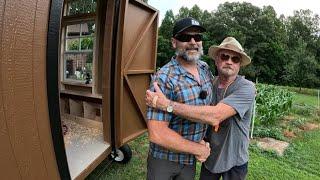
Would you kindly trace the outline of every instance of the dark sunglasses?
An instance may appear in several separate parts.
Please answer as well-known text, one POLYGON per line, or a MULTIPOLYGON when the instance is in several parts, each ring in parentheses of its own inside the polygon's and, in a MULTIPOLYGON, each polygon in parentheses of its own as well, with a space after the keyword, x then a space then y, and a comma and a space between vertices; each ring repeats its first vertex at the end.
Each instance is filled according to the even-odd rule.
POLYGON ((182 42, 187 42, 191 41, 192 37, 193 38, 195 42, 203 41, 202 40, 202 35, 200 34, 196 34, 192 35, 188 34, 179 34, 174 37, 174 38, 182 42))
POLYGON ((220 59, 223 61, 228 61, 231 57, 232 62, 235 63, 239 63, 241 60, 242 59, 238 56, 231 56, 227 54, 222 53, 221 55, 220 53, 220 59))

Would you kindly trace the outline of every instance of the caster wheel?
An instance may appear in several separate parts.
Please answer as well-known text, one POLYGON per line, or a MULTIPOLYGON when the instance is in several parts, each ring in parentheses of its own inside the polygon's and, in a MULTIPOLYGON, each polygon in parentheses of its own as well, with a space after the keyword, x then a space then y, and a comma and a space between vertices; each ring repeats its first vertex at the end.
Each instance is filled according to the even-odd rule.
POLYGON ((119 163, 124 164, 129 162, 132 156, 132 152, 129 146, 125 144, 126 145, 124 145, 118 149, 117 148, 115 153, 114 151, 111 155, 112 159, 116 162, 119 163))

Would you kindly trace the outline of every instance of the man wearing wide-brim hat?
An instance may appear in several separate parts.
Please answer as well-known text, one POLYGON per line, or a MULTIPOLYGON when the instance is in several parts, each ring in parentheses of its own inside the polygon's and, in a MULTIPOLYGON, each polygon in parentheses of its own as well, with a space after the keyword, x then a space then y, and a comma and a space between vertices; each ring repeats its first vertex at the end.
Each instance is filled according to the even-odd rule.
POLYGON ((245 66, 251 63, 251 59, 244 51, 241 45, 235 38, 231 37, 228 37, 223 40, 223 42, 218 46, 211 46, 209 50, 209 56, 213 58, 214 59, 216 59, 218 54, 219 50, 229 50, 238 53, 241 58, 241 66, 245 66))
POLYGON ((213 91, 214 97, 212 106, 193 106, 171 101, 167 99, 161 92, 159 88, 155 85, 156 92, 147 91, 146 96, 146 100, 148 105, 152 106, 150 102, 156 97, 156 103, 152 105, 160 109, 165 109, 170 103, 173 108, 173 113, 179 116, 186 117, 198 122, 203 122, 211 125, 207 131, 206 140, 210 142, 211 152, 209 157, 203 164, 201 170, 200 179, 205 180, 210 180, 223 178, 225 180, 245 179, 247 173, 249 154, 248 156, 249 138, 249 130, 255 93, 255 88, 253 83, 238 75, 240 68, 251 63, 251 58, 245 53, 240 43, 234 37, 226 37, 220 45, 216 46, 211 46, 209 50, 209 55, 215 62, 218 71, 218 75, 213 83, 213 91))

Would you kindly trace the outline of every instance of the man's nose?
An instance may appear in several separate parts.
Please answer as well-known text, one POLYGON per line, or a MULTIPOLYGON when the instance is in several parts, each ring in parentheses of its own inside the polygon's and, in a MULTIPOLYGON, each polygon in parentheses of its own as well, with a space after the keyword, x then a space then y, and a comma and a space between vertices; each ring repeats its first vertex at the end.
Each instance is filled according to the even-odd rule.
POLYGON ((196 44, 196 40, 195 42, 194 38, 191 38, 191 41, 190 39, 189 43, 194 44, 196 44))
POLYGON ((228 64, 233 64, 233 62, 230 56, 228 59, 229 60, 224 61, 228 64))

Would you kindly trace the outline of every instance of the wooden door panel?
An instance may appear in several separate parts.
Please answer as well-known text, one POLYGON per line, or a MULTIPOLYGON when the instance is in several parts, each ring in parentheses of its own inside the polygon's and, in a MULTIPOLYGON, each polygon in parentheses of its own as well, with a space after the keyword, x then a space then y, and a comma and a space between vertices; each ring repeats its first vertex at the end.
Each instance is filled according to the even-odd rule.
POLYGON ((154 41, 150 39, 155 39, 156 35, 157 29, 155 29, 156 25, 152 24, 152 25, 149 30, 145 33, 139 46, 132 57, 131 56, 133 62, 129 63, 125 69, 126 73, 130 73, 130 71, 148 70, 152 69, 149 67, 154 67, 155 60, 155 54, 156 50, 154 45, 154 41), (147 53, 145 53, 149 51, 151 52, 147 53))
POLYGON ((139 1, 131 0, 127 0, 126 4, 122 4, 123 10, 122 19, 119 24, 120 30, 120 34, 118 37, 120 44, 118 53, 117 66, 118 71, 116 77, 117 85, 120 87, 114 87, 119 95, 120 96, 115 98, 120 101, 119 106, 116 110, 116 127, 120 129, 116 129, 116 146, 119 147, 141 134, 147 130, 146 121, 146 106, 144 100, 146 90, 149 86, 150 82, 150 74, 154 73, 156 64, 157 31, 158 19, 158 11, 154 9, 146 4, 139 1))

